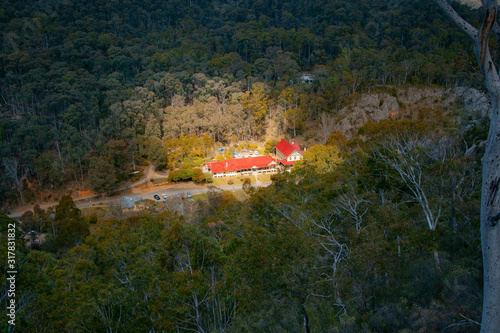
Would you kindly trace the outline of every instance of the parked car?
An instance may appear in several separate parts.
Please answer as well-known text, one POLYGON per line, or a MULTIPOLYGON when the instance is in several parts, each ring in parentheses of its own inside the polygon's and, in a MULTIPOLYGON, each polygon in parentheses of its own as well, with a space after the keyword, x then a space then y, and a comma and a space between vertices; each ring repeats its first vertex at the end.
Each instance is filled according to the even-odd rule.
POLYGON ((161 195, 164 197, 162 198, 167 199, 167 194, 165 193, 161 195))
POLYGON ((155 193, 154 197, 156 200, 160 200, 160 196, 156 194, 155 193))
POLYGON ((190 192, 187 192, 187 198, 191 198, 192 196, 190 192))
POLYGON ((175 196, 180 197, 180 194, 178 193, 175 194, 177 195, 175 196))

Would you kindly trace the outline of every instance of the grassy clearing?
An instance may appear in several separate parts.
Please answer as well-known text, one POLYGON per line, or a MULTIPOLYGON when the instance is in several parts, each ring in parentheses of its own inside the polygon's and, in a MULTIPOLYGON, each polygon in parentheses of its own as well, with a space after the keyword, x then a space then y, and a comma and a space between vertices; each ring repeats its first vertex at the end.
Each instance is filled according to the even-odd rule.
POLYGON ((264 182, 270 182, 271 180, 271 176, 274 174, 263 174, 258 176, 259 180, 259 181, 264 182))
MULTIPOLYGON (((220 185, 228 185, 239 184, 243 184, 245 178, 250 178, 252 184, 256 182, 255 176, 251 175, 244 175, 246 176, 228 177, 214 178, 213 181, 214 181, 211 185, 219 186, 220 185), (232 180, 234 184, 228 184, 228 180, 232 180)), ((260 180, 261 176, 259 176, 260 180)))
MULTIPOLYGON (((208 196, 207 193, 203 193, 201 194, 193 195, 192 198, 193 200, 198 201, 208 200, 208 196)), ((188 198, 183 198, 187 201, 188 198)))
POLYGON ((158 178, 156 179, 152 179, 149 181, 153 184, 159 184, 168 182, 168 178, 158 178))
POLYGON ((219 186, 222 185, 228 185, 227 182, 229 178, 223 177, 221 178, 213 178, 213 183, 209 185, 219 186))

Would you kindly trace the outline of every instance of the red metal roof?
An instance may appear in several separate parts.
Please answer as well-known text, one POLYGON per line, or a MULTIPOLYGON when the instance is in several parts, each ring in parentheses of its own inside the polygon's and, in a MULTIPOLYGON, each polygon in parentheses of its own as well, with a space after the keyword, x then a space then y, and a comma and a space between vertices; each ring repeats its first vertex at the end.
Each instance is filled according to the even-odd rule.
POLYGON ((243 169, 262 168, 274 165, 276 164, 275 160, 268 156, 256 156, 258 157, 253 157, 237 159, 230 159, 218 162, 206 162, 207 166, 211 171, 213 173, 227 172, 243 170, 243 169))
POLYGON ((277 144, 276 145, 276 149, 277 149, 287 157, 291 155, 293 152, 297 150, 298 152, 302 154, 299 143, 290 144, 289 142, 283 139, 277 144))
POLYGON ((293 165, 298 161, 293 160, 295 161, 279 160, 276 162, 283 164, 285 166, 289 166, 293 165))

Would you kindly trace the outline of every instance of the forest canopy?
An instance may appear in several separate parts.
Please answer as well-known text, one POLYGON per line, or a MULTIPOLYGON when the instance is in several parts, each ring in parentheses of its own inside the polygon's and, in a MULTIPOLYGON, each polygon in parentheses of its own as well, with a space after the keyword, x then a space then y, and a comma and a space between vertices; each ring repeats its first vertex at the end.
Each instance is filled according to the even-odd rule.
MULTIPOLYGON (((426 1, 398 0, 384 1, 354 0, 120 1, 70 0, 34 2, 4 1, 0 10, 2 45, 0 62, 0 201, 3 209, 39 201, 39 193, 60 189, 90 189, 99 193, 113 193, 127 181, 143 176, 138 169, 150 163, 157 170, 171 169, 165 181, 207 181, 200 167, 221 146, 271 153, 279 139, 306 137, 312 142, 291 172, 273 173, 269 187, 254 188, 249 177, 243 180, 242 193, 225 192, 211 186, 203 200, 179 201, 186 214, 170 211, 158 212, 152 203, 142 213, 129 215, 112 207, 101 216, 99 206, 86 213, 78 208, 69 194, 61 196, 56 207, 45 210, 36 205, 16 222, 0 211, 0 247, 8 243, 6 224, 15 224, 16 257, 22 265, 18 275, 17 321, 20 332, 148 331, 169 332, 360 332, 469 332, 478 330, 482 298, 482 266, 479 228, 481 159, 489 124, 486 115, 462 117, 460 106, 448 112, 428 106, 405 118, 367 122, 347 135, 330 126, 352 102, 366 92, 382 92, 399 104, 398 89, 422 85, 443 87, 470 86, 483 90, 481 76, 466 39, 426 1), (44 235, 44 242, 34 242, 36 233, 44 235)), ((473 25, 480 26, 482 11, 454 3, 456 9, 473 25)), ((0 279, 6 282, 7 256, 0 257, 0 279)), ((231 158, 228 148, 216 158, 231 158)), ((0 321, 0 329, 8 329, 6 321, 0 321)))
MULTIPOLYGON (((19 332, 71 330, 75 332, 110 330, 124 332, 148 331, 245 332, 336 332, 429 331, 476 332, 481 314, 482 268, 479 226, 480 190, 480 160, 466 153, 464 142, 456 137, 456 126, 438 119, 368 123, 360 130, 368 137, 364 143, 354 138, 337 146, 327 145, 327 150, 336 153, 336 168, 324 168, 315 160, 289 172, 272 175, 272 185, 261 188, 247 187, 245 199, 237 199, 234 193, 211 188, 207 199, 192 204, 185 215, 149 210, 141 214, 100 217, 82 214, 68 195, 62 197, 53 214, 38 207, 22 216, 19 234, 33 229, 46 234, 45 241, 28 244, 19 236, 16 257, 24 263, 16 281, 24 296, 17 302, 19 332), (412 172, 420 175, 419 180, 408 177, 412 172), (392 127, 392 134, 383 131, 392 127)), ((7 238, 6 230, 0 231, 0 245, 5 246, 7 238)), ((1 223, 16 223, 0 212, 1 223)), ((6 268, 7 258, 1 257, 0 267, 6 268)), ((314 155, 322 157, 319 149, 314 155)))
MULTIPOLYGON (((129 176, 129 172, 143 158, 151 159, 157 168, 168 167, 168 159, 158 152, 157 139, 177 138, 182 135, 209 135, 213 141, 226 143, 261 138, 267 120, 273 121, 276 136, 301 134, 307 119, 317 119, 321 113, 334 114, 354 94, 372 89, 376 85, 435 84, 439 85, 476 84, 478 74, 462 35, 441 18, 427 1, 195 1, 74 1, 36 2, 5 1, 0 13, 0 24, 2 33, 0 121, 3 137, 0 153, 2 161, 0 168, 8 175, 1 182, 1 202, 23 203, 26 199, 18 192, 24 175, 39 188, 55 188, 73 180, 81 183, 105 169, 112 170, 111 178, 104 181, 114 187, 129 176), (121 157, 109 152, 110 146, 119 147, 121 157), (303 84, 304 74, 314 78, 311 84, 303 84)), ((462 6, 459 11, 473 23, 479 20, 479 11, 462 6)), ((111 190, 98 185, 99 190, 111 190)))

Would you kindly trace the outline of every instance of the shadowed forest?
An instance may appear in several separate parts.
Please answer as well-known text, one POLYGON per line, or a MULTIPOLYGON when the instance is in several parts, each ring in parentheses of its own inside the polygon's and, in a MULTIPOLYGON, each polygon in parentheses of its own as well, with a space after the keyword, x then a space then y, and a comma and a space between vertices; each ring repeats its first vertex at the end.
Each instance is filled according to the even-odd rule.
MULTIPOLYGON (((470 332, 478 330, 482 295, 482 271, 479 226, 480 172, 478 156, 464 154, 463 143, 456 139, 456 128, 442 118, 431 120, 427 120, 371 123, 359 129, 368 140, 343 140, 333 135, 325 147, 336 154, 333 165, 321 160, 296 165, 293 172, 274 175, 272 185, 263 189, 246 188, 247 199, 239 202, 231 192, 210 191, 207 201, 198 201, 188 215, 182 216, 170 212, 123 218, 99 218, 95 215, 82 215, 69 196, 64 196, 51 214, 38 208, 23 216, 17 244, 24 244, 21 235, 30 230, 46 231, 47 236, 42 246, 18 246, 18 257, 23 261, 17 283, 20 291, 18 328, 20 332, 102 331, 291 332, 470 332)), ((3 227, 9 219, 3 214, 3 227)), ((4 230, 1 244, 6 242, 4 230)))
MULTIPOLYGON (((466 38, 445 19, 430 1, 325 1, 85 1, 72 0, 33 2, 3 1, 0 18, 3 42, 0 57, 0 172, 0 202, 4 211, 20 205, 36 203, 43 192, 73 188, 110 193, 133 179, 136 168, 152 163, 157 170, 169 169, 173 174, 202 165, 218 148, 259 143, 269 154, 276 139, 287 138, 309 143, 303 161, 297 162, 292 171, 272 175, 272 184, 264 189, 245 185, 243 198, 212 188, 206 200, 196 201, 186 213, 148 211, 136 216, 85 214, 77 208, 69 195, 61 196, 55 209, 42 210, 38 205, 17 221, 0 212, 0 246, 7 249, 7 224, 18 224, 16 255, 18 266, 15 328, 1 320, 0 330, 15 332, 479 332, 483 288, 480 217, 481 161, 490 120, 482 115, 466 113, 460 104, 447 109, 424 107, 405 117, 369 122, 347 134, 331 130, 330 124, 340 120, 340 111, 367 93, 385 92, 397 98, 397 87, 472 87, 484 91, 482 76, 466 38), (32 243, 27 235, 32 229, 45 235, 44 243, 32 243)), ((480 26, 482 11, 453 4, 470 23, 480 26)), ((1 256, 1 302, 7 306, 6 287, 7 257, 1 256)))
MULTIPOLYGON (((465 37, 439 16, 437 10, 427 1, 191 1, 124 2, 120 1, 6 2, 0 11, 0 25, 3 32, 0 106, 3 143, 0 148, 2 174, 0 200, 11 205, 33 202, 40 191, 71 185, 101 191, 113 190, 130 177, 130 172, 146 158, 159 169, 176 167, 207 155, 207 149, 216 144, 231 144, 243 141, 276 139, 304 134, 308 126, 317 126, 322 114, 335 119, 339 110, 362 93, 379 90, 388 85, 481 85, 482 80, 465 37), (185 149, 164 140, 194 135, 207 139, 196 147, 188 143, 185 149), (300 79, 305 73, 314 77, 313 84, 303 84, 300 79)), ((480 13, 463 7, 464 16, 477 23, 480 13)), ((323 145, 327 135, 318 140, 323 145)))

